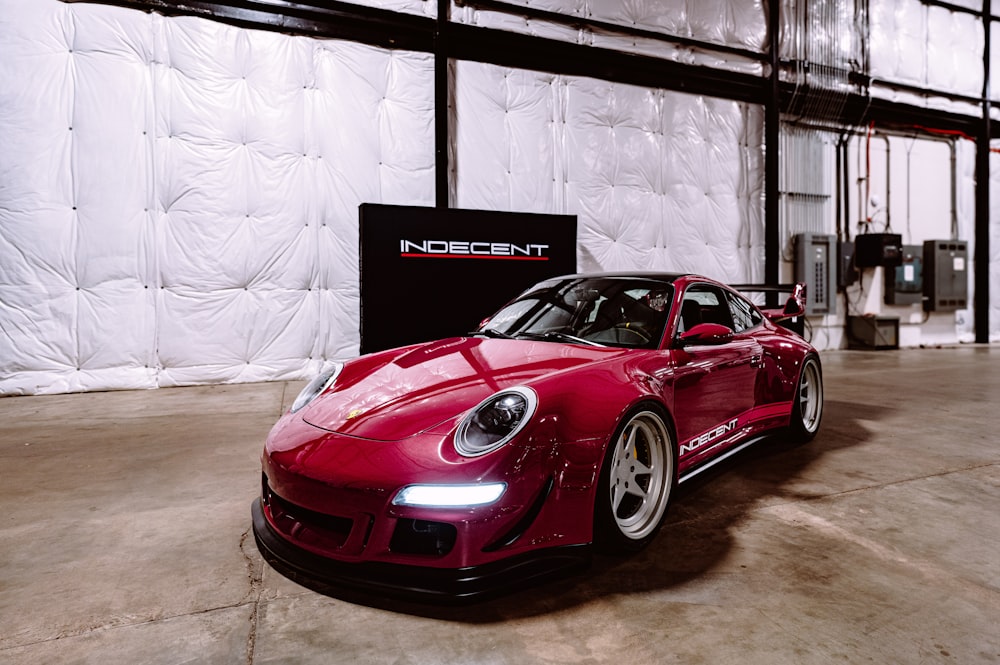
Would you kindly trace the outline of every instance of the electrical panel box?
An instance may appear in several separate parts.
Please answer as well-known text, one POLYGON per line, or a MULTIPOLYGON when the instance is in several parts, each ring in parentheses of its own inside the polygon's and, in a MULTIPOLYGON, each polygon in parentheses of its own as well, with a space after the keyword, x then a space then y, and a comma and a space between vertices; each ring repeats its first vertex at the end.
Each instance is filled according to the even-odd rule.
POLYGON ((848 348, 853 349, 879 350, 899 348, 899 317, 863 316, 847 316, 847 328, 848 348))
POLYGON ((854 242, 849 240, 839 242, 839 257, 837 279, 837 286, 840 288, 845 288, 852 285, 857 282, 859 275, 854 263, 854 257, 855 247, 854 242))
POLYGON ((968 245, 965 241, 955 240, 928 240, 923 243, 924 297, 924 309, 928 311, 951 311, 968 308, 968 245))
POLYGON ((892 267, 900 265, 902 261, 901 251, 902 239, 901 234, 883 233, 869 233, 855 236, 855 266, 859 268, 868 267, 892 267))
POLYGON ((806 315, 833 314, 836 308, 836 283, 835 262, 837 254, 837 238, 833 235, 802 233, 794 236, 795 254, 795 281, 806 283, 806 315))
POLYGON ((885 269, 885 303, 889 305, 906 305, 919 304, 923 298, 923 247, 918 245, 902 245, 901 252, 902 263, 893 269, 885 269))

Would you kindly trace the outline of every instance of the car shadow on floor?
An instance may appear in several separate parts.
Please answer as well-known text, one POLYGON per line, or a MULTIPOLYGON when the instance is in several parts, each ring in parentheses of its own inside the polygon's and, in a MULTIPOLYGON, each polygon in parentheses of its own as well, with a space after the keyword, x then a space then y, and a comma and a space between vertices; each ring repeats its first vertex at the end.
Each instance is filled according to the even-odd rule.
POLYGON ((882 405, 826 401, 823 427, 815 439, 807 444, 796 444, 779 435, 768 438, 677 487, 664 527, 650 546, 637 554, 623 556, 595 555, 587 571, 510 591, 491 599, 455 606, 422 604, 334 589, 318 585, 308 585, 312 590, 350 602, 411 615, 468 623, 489 623, 556 612, 608 596, 669 590, 705 575, 728 556, 733 546, 733 530, 749 518, 754 509, 779 502, 815 499, 829 493, 830 483, 802 481, 817 461, 833 452, 867 443, 874 436, 864 423, 884 419, 890 412, 882 405))

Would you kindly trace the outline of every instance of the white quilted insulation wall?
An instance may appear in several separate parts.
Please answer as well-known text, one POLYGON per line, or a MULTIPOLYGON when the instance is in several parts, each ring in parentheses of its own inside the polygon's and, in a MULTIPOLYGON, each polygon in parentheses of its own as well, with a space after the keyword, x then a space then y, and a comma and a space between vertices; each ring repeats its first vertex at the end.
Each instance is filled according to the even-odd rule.
MULTIPOLYGON (((766 17, 762 0, 645 0, 639 1, 603 0, 503 0, 516 10, 517 6, 528 6, 557 14, 583 17, 595 21, 743 49, 760 53, 765 50, 767 36, 766 17)), ((453 21, 636 53, 682 62, 761 74, 764 68, 754 59, 731 55, 723 57, 704 49, 640 37, 622 37, 603 31, 571 27, 540 19, 524 17, 453 3, 451 16, 453 21)))
MULTIPOLYGON (((358 347, 357 206, 362 202, 433 204, 433 73, 431 56, 234 28, 209 21, 50 0, 0 0, 0 342, 0 393, 40 393, 305 377, 326 359, 353 356, 358 347)), ((748 106, 686 95, 460 63, 456 68, 455 205, 580 214, 581 267, 693 269, 736 281, 759 278, 763 261, 761 209, 761 112, 748 106)), ((759 19, 747 27, 752 41, 759 41, 759 19)))
MULTIPOLYGON (((982 95, 983 81, 983 52, 985 40, 981 19, 968 13, 951 11, 944 7, 927 5, 918 0, 870 0, 871 37, 870 46, 872 74, 875 78, 975 97, 982 95)), ((906 92, 898 92, 876 85, 872 89, 873 95, 923 106, 948 109, 960 112, 977 112, 966 105, 952 103, 940 98, 925 98, 906 92)))
POLYGON ((763 109, 723 100, 617 84, 590 79, 511 70, 483 64, 462 62, 457 65, 457 207, 577 214, 580 270, 646 269, 695 271, 735 283, 763 280, 763 109))
MULTIPOLYGON (((990 91, 990 96, 992 100, 1000 100, 1000 39, 996 39, 996 35, 1000 35, 1000 21, 993 20, 991 24, 990 59, 991 84, 990 91)), ((993 108, 992 113, 994 118, 1000 117, 1000 109, 993 108)))
POLYGON ((216 22, 50 0, 0 0, 0 393, 42 393, 303 377, 327 359, 358 353, 357 207, 362 201, 427 205, 433 203, 433 65, 431 56, 233 28, 216 22))
MULTIPOLYGON (((762 52, 766 45, 766 19, 762 0, 747 0, 740 2, 729 0, 649 0, 645 2, 622 2, 618 0, 500 0, 513 7, 524 6, 570 16, 578 16, 600 22, 663 33, 728 46, 737 46, 762 52)), ((503 25, 520 31, 529 30, 535 21, 517 17, 502 19, 499 14, 470 8, 471 15, 465 15, 466 19, 503 25)))

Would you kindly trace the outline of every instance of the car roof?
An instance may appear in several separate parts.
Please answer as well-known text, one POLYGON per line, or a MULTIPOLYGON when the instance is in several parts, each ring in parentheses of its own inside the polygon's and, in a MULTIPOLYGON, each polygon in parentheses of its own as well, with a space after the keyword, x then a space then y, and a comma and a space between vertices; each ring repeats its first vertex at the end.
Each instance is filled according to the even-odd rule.
POLYGON ((678 272, 646 271, 613 271, 611 272, 587 272, 561 275, 548 278, 544 281, 564 279, 604 278, 637 279, 649 279, 671 284, 678 282, 678 286, 683 287, 692 282, 704 282, 721 286, 727 285, 714 279, 699 274, 678 272))
POLYGON ((660 272, 654 271, 616 271, 614 272, 591 272, 561 275, 548 278, 552 279, 575 278, 634 278, 655 279, 659 281, 672 282, 680 278, 689 277, 695 277, 695 275, 688 273, 660 272))

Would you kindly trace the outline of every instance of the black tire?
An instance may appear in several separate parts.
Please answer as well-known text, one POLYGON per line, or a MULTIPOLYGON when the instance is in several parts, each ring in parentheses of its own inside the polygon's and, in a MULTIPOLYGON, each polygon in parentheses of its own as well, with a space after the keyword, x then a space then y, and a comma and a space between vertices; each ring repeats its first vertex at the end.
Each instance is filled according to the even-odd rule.
POLYGON ((594 507, 594 544, 602 551, 610 553, 622 553, 640 551, 652 540, 663 523, 672 494, 677 483, 677 452, 671 427, 668 419, 660 407, 653 405, 643 405, 629 412, 621 421, 609 442, 602 465, 594 507))
POLYGON ((793 397, 792 411, 789 427, 789 435, 793 440, 804 443, 812 440, 816 435, 819 429, 823 413, 824 395, 821 366, 817 357, 813 355, 808 355, 803 362, 793 397))

